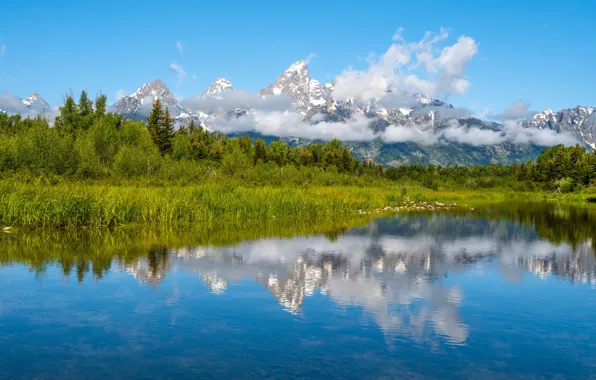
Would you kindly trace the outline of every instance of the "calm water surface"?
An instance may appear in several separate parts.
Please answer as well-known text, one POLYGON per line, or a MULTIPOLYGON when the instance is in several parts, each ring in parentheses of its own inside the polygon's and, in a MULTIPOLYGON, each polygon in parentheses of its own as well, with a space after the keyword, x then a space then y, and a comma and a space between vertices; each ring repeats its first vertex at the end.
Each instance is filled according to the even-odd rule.
POLYGON ((149 234, 125 237, 104 231, 100 236, 3 236, 0 247, 0 378, 257 378, 505 378, 596 378, 596 258, 592 244, 596 229, 589 212, 550 207, 526 210, 485 210, 464 214, 406 215, 379 219, 359 228, 295 238, 265 238, 216 246, 190 244, 191 236, 172 239, 149 234))

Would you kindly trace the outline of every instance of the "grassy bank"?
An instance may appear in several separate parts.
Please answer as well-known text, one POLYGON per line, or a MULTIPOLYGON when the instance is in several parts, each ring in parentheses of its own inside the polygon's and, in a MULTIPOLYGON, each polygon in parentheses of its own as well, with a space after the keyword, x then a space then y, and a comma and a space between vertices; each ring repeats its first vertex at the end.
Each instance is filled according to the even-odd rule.
POLYGON ((171 225, 177 223, 212 223, 223 220, 230 223, 277 218, 318 218, 353 214, 356 210, 382 207, 396 195, 391 190, 344 187, 299 188, 203 186, 165 187, 111 186, 75 184, 41 187, 23 184, 0 184, 0 224, 12 226, 21 226, 30 228, 45 227, 112 226, 131 223, 171 225))
MULTIPOLYGON (((330 186, 326 187, 250 187, 219 185, 179 186, 140 186, 130 185, 118 186, 77 182, 46 186, 0 181, 0 225, 31 228, 67 228, 113 226, 135 223, 149 225, 200 224, 211 224, 224 221, 229 224, 240 224, 252 221, 275 219, 288 219, 323 220, 352 215, 359 210, 372 210, 389 206, 397 206, 407 201, 413 202, 432 201, 456 203, 462 205, 482 204, 514 199, 527 200, 554 199, 555 195, 540 193, 522 193, 495 189, 485 190, 435 191, 420 187, 403 185, 375 187, 330 186)), ((581 201, 581 194, 560 196, 556 198, 571 202, 581 201)))

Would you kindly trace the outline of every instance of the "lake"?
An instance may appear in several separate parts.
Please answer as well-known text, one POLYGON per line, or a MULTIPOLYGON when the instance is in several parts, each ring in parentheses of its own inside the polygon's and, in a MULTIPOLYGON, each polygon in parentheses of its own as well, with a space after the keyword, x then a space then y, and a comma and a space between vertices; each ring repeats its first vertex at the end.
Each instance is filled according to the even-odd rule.
POLYGON ((455 212, 399 215, 364 221, 354 226, 315 232, 308 235, 276 234, 275 229, 228 238, 177 230, 155 231, 128 229, 70 233, 46 232, 3 234, 0 245, 0 378, 331 378, 454 378, 471 379, 596 378, 596 219, 592 210, 548 204, 490 206, 455 212))

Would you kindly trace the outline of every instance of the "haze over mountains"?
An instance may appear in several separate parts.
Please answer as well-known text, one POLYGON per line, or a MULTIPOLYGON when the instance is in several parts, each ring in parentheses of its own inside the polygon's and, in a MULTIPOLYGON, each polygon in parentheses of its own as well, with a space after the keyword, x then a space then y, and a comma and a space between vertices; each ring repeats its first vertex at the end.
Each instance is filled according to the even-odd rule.
MULTIPOLYGON (((475 118, 466 110, 419 93, 412 93, 389 87, 383 96, 365 101, 348 97, 342 100, 336 97, 337 80, 323 84, 310 77, 307 61, 297 61, 257 94, 235 89, 230 81, 219 77, 202 94, 179 101, 160 79, 144 84, 136 91, 113 104, 110 110, 136 120, 145 120, 156 98, 169 109, 178 125, 187 125, 191 119, 212 130, 230 134, 246 134, 283 139, 299 145, 314 140, 328 140, 337 138, 347 143, 356 155, 390 165, 409 163, 430 163, 443 165, 501 163, 519 162, 534 158, 542 147, 562 143, 569 145, 578 143, 590 150, 596 149, 596 108, 580 106, 555 112, 549 109, 539 113, 531 113, 522 103, 488 121, 475 118)), ((6 112, 28 114, 45 113, 49 115, 56 111, 39 94, 35 93, 23 100, 6 93, 0 97, 0 108, 6 112)))

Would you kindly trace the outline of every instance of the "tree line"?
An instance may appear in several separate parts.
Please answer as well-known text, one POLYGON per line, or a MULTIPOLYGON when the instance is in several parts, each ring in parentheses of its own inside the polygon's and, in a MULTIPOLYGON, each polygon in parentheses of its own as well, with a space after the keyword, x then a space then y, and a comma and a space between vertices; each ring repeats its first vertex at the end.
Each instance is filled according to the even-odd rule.
POLYGON ((512 165, 463 166, 445 167, 430 165, 408 165, 386 168, 369 160, 359 160, 338 140, 293 147, 280 140, 266 144, 264 140, 247 137, 231 137, 211 131, 191 120, 187 125, 176 127, 169 109, 156 100, 145 123, 126 119, 122 115, 108 112, 105 95, 99 95, 93 102, 84 90, 77 101, 69 94, 53 123, 42 116, 28 118, 0 113, 0 172, 26 178, 39 177, 57 180, 61 178, 96 179, 124 179, 147 178, 181 182, 206 181, 210 178, 232 177, 250 184, 304 184, 353 184, 362 185, 384 181, 411 181, 435 190, 441 187, 476 188, 505 187, 530 191, 539 189, 557 192, 569 192, 594 184, 596 177, 596 155, 579 146, 567 147, 560 145, 546 149, 533 161, 512 165))
POLYGON ((596 152, 589 152, 584 148, 577 145, 570 147, 557 145, 544 149, 536 160, 518 164, 509 165, 461 166, 443 167, 431 165, 409 165, 389 168, 385 170, 385 177, 396 181, 406 179, 415 180, 430 188, 436 188, 440 185, 449 185, 478 188, 487 188, 505 186, 520 190, 532 191, 537 189, 555 192, 565 193, 579 190, 596 184, 596 152))

